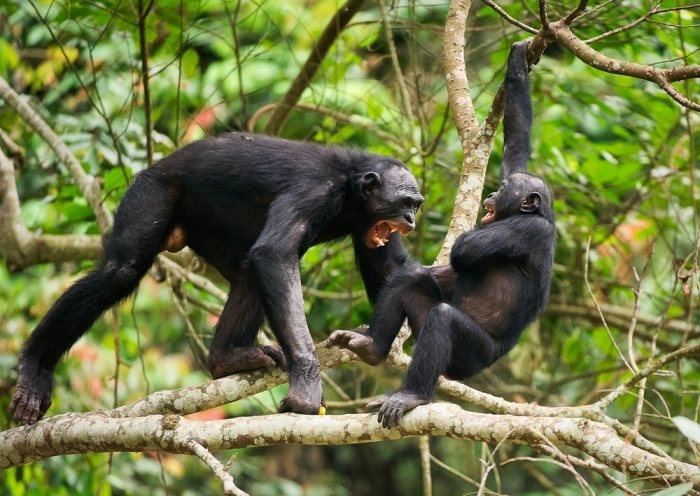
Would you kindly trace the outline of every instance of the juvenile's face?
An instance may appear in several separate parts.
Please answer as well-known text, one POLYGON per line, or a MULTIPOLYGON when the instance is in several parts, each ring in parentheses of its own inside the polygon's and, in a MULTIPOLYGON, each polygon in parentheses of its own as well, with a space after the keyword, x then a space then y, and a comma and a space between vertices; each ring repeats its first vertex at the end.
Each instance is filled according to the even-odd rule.
POLYGON ((504 219, 513 215, 538 213, 541 207, 541 202, 551 202, 551 194, 545 182, 541 179, 528 173, 519 172, 510 175, 503 181, 499 189, 487 197, 484 202, 486 213, 481 220, 481 225, 486 225, 495 221, 504 219))
POLYGON ((397 164, 390 163, 378 168, 377 173, 369 173, 365 175, 365 184, 363 188, 363 195, 366 211, 371 224, 364 236, 365 245, 370 248, 378 248, 388 243, 390 234, 397 232, 406 235, 415 228, 415 220, 416 212, 424 200, 419 191, 415 178, 406 168, 397 164))

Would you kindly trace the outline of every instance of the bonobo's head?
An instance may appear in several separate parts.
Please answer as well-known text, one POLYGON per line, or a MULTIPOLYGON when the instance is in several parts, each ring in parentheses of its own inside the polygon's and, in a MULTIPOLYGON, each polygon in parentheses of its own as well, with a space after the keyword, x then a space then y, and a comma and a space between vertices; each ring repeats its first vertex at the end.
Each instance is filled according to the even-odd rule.
POLYGON ((381 247, 388 243, 390 235, 395 232, 406 235, 415 228, 416 213, 424 199, 420 193, 415 179, 411 173, 401 162, 384 157, 360 171, 353 179, 353 193, 357 200, 363 205, 365 214, 361 227, 363 231, 362 237, 365 245, 373 249, 381 247))
POLYGON ((554 220, 552 206, 552 194, 546 183, 540 178, 526 172, 517 172, 507 176, 502 182, 500 188, 485 199, 484 203, 486 213, 481 220, 481 226, 516 215, 540 215, 552 223, 554 220))

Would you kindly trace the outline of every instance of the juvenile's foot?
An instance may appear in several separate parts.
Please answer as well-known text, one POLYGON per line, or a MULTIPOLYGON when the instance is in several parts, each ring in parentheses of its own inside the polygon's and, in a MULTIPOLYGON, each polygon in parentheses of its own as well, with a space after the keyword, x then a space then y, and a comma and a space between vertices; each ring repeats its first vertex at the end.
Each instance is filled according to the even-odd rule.
POLYGON ((392 428, 397 427, 400 420, 405 413, 420 405, 429 403, 430 399, 417 393, 407 390, 399 390, 395 392, 369 403, 366 407, 371 408, 380 407, 377 419, 385 428, 392 428))
POLYGON ((219 352, 210 354, 208 361, 210 371, 212 378, 216 379, 237 373, 266 368, 273 368, 278 366, 284 369, 286 368, 286 361, 283 352, 279 348, 272 346, 255 346, 251 347, 242 347, 234 348, 228 353, 219 352))
POLYGON ((53 385, 53 379, 50 372, 42 371, 34 378, 24 378, 21 373, 9 408, 13 415, 14 419, 23 424, 33 424, 42 418, 51 405, 51 397, 53 385))
POLYGON ((350 350, 359 356, 361 360, 371 365, 378 365, 385 357, 377 348, 373 339, 368 335, 354 331, 346 330, 340 330, 332 333, 327 340, 327 347, 336 346, 350 350))

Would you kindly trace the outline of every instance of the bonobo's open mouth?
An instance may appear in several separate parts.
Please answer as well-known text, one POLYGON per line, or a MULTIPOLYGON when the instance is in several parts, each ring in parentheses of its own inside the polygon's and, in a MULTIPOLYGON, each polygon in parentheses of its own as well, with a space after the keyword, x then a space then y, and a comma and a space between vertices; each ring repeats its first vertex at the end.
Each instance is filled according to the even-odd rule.
POLYGON ((364 238, 365 245, 369 248, 374 249, 381 247, 388 243, 390 235, 395 232, 400 232, 401 235, 405 236, 415 228, 411 225, 404 221, 382 220, 372 225, 365 235, 364 238))
POLYGON ((495 202, 492 199, 488 198, 484 201, 484 205, 486 209, 486 214, 482 217, 481 221, 481 225, 485 225, 493 222, 496 218, 495 202))

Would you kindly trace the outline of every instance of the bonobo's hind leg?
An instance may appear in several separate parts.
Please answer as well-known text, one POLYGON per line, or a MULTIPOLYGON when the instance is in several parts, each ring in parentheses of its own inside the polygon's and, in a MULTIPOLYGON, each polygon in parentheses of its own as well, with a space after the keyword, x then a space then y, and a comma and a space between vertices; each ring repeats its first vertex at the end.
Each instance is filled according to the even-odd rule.
POLYGON ((103 260, 97 269, 78 281, 57 300, 30 336, 20 355, 18 382, 10 407, 15 419, 24 423, 33 423, 40 419, 50 406, 53 383, 53 371, 58 361, 104 311, 132 292, 161 249, 171 227, 173 209, 177 196, 177 191, 164 185, 157 172, 151 169, 139 175, 127 192, 115 215, 115 222, 112 234, 105 244, 103 260))
POLYGON ((374 365, 380 363, 388 354, 392 344, 402 325, 405 318, 409 319, 409 324, 414 332, 418 332, 423 325, 428 311, 442 299, 442 293, 437 281, 428 269, 417 263, 413 263, 397 270, 391 277, 379 295, 368 331, 364 333, 346 330, 336 331, 328 338, 327 346, 338 346, 354 351, 364 362, 374 365))
POLYGON ((429 311, 423 328, 418 335, 412 359, 402 388, 368 405, 374 407, 379 406, 378 420, 384 427, 391 428, 396 427, 404 413, 422 404, 430 402, 434 396, 436 383, 440 375, 449 372, 454 375, 458 371, 461 379, 467 377, 481 370, 492 362, 498 351, 498 347, 491 336, 470 317, 448 303, 440 303, 429 311))
POLYGON ((230 282, 232 288, 216 327, 209 354, 208 361, 209 370, 214 379, 240 372, 286 365, 283 352, 278 348, 271 346, 253 346, 255 338, 259 331, 264 319, 264 312, 260 299, 250 275, 245 269, 241 269, 230 282))

